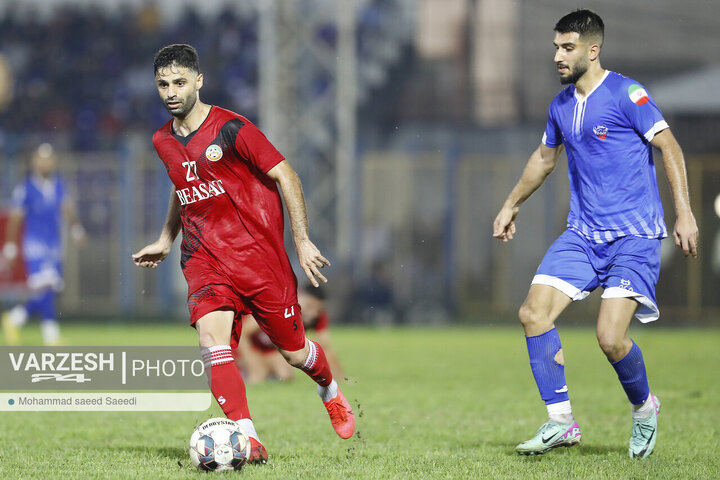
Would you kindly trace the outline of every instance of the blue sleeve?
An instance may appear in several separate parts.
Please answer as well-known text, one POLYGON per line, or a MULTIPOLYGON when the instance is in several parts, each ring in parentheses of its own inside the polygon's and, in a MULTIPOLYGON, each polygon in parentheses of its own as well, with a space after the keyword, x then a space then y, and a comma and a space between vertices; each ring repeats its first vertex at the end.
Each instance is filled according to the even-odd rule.
POLYGON ((656 134, 665 129, 669 128, 661 112, 647 91, 642 85, 632 82, 628 82, 621 93, 620 107, 623 112, 629 121, 630 125, 637 133, 645 138, 650 143, 656 134))
POLYGON ((542 139, 542 143, 546 146, 551 148, 555 148, 559 146, 563 143, 562 139, 562 135, 557 123, 555 119, 553 105, 552 103, 549 109, 548 118, 545 131, 542 139))

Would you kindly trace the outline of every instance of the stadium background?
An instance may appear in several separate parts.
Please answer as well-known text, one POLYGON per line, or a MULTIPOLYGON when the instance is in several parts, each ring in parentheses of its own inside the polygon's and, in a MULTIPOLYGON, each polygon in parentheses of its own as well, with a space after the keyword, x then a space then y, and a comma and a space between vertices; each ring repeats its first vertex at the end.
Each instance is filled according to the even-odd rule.
MULTIPOLYGON (((30 150, 41 142, 52 142, 60 154, 60 167, 88 232, 88 243, 80 250, 66 247, 66 288, 61 298, 62 321, 149 318, 165 321, 186 320, 185 285, 179 270, 178 251, 155 272, 137 269, 129 254, 157 237, 165 215, 170 185, 151 145, 151 134, 169 118, 154 89, 151 63, 154 52, 166 43, 191 43, 198 48, 205 76, 202 100, 234 110, 256 121, 301 175, 308 202, 311 237, 334 264, 328 273, 332 315, 336 323, 421 324, 460 322, 485 325, 513 322, 532 275, 546 248, 564 228, 569 199, 564 162, 520 212, 516 241, 504 245, 491 238, 492 219, 542 136, 548 102, 560 89, 553 65, 552 26, 561 15, 579 6, 597 9, 607 24, 602 66, 640 80, 658 102, 686 154, 693 206, 701 232, 700 259, 686 261, 671 240, 665 240, 658 296, 664 324, 719 324, 720 297, 720 220, 714 206, 720 190, 720 98, 715 94, 720 81, 720 19, 709 2, 660 0, 587 2, 478 0, 265 0, 229 1, 55 0, 1 1, 0 6, 0 106, 0 202, 7 204, 13 186, 25 175, 30 150)), ((565 321, 591 325, 599 294, 569 310, 565 321)), ((670 229, 674 223, 674 214, 661 163, 657 173, 670 229)), ((18 296, 5 277, 0 297, 6 307, 18 296)), ((290 259, 297 260, 288 237, 290 259)))

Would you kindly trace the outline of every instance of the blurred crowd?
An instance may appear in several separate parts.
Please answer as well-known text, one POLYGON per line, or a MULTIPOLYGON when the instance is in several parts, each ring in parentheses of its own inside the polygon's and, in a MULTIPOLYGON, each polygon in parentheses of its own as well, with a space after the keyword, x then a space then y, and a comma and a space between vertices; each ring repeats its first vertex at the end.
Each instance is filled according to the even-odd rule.
POLYGON ((224 82, 208 82, 204 93, 209 100, 227 104, 231 102, 254 113, 254 103, 242 98, 255 96, 257 52, 257 23, 254 17, 241 18, 231 10, 221 12, 210 25, 191 10, 187 10, 176 24, 161 23, 160 13, 151 6, 129 11, 123 16, 113 15, 98 9, 67 6, 46 20, 16 14, 10 9, 0 23, 0 45, 12 68, 15 79, 15 95, 9 111, 2 119, 3 130, 15 133, 42 131, 72 135, 72 148, 84 150, 112 147, 120 133, 133 128, 150 129, 163 123, 167 116, 152 87, 152 58, 159 45, 178 42, 193 43, 201 52, 204 69, 210 77, 224 78, 224 82), (239 60, 221 62, 221 58, 234 58, 239 60))
MULTIPOLYGON (((190 43, 198 49, 206 79, 202 97, 210 103, 228 106, 256 121, 258 106, 258 8, 230 4, 213 15, 200 14, 192 8, 185 8, 176 21, 168 21, 153 3, 137 7, 125 6, 122 10, 112 12, 96 7, 67 5, 57 8, 53 15, 43 18, 9 7, 0 18, 0 54, 6 58, 15 80, 14 96, 8 110, 0 118, 0 129, 8 133, 43 133, 63 134, 70 138, 69 148, 86 151, 114 148, 123 134, 135 129, 150 132, 167 121, 167 115, 152 86, 152 56, 161 46, 172 43, 190 43)), ((392 29, 383 13, 394 6, 394 1, 374 0, 365 3, 358 13, 358 50, 361 57, 375 52, 380 32, 392 29)), ((317 39, 333 49, 337 36, 334 24, 319 22, 316 28, 317 39)), ((321 92, 326 82, 321 76, 315 80, 317 90, 321 92)), ((373 74, 378 77, 378 69, 368 68, 359 75, 373 74)))

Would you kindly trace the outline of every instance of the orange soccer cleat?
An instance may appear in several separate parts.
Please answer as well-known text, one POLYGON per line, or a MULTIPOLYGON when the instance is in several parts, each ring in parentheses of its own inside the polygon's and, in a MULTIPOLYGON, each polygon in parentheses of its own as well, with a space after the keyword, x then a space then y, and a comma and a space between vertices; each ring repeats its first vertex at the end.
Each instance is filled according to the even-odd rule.
POLYGON ((266 464, 268 459, 268 455, 267 451, 263 445, 259 441, 252 437, 248 437, 250 438, 251 450, 250 456, 247 463, 252 464, 266 464))
POLYGON ((327 402, 323 402, 329 414, 332 425, 336 432, 341 438, 346 439, 350 438, 354 434, 355 418, 352 409, 350 405, 340 390, 338 389, 336 396, 327 402))

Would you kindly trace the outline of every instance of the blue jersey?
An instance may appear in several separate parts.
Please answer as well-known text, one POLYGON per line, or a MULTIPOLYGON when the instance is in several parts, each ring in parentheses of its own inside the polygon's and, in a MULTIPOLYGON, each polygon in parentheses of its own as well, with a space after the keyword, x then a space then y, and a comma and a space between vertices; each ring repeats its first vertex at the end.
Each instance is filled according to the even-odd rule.
POLYGON ((64 199, 64 188, 60 176, 56 175, 46 180, 31 175, 22 183, 15 188, 12 198, 13 207, 24 211, 25 227, 23 239, 23 250, 26 261, 60 261, 61 251, 61 229, 62 207, 64 199))
POLYGON ((571 200, 567 226, 592 242, 603 243, 630 235, 646 238, 665 238, 667 234, 662 206, 659 195, 650 142, 658 132, 668 127, 660 111, 644 88, 635 81, 614 72, 606 71, 599 85, 583 98, 577 93, 574 85, 570 85, 557 95, 551 104, 543 142, 547 147, 557 147, 564 143, 567 152, 571 200))

